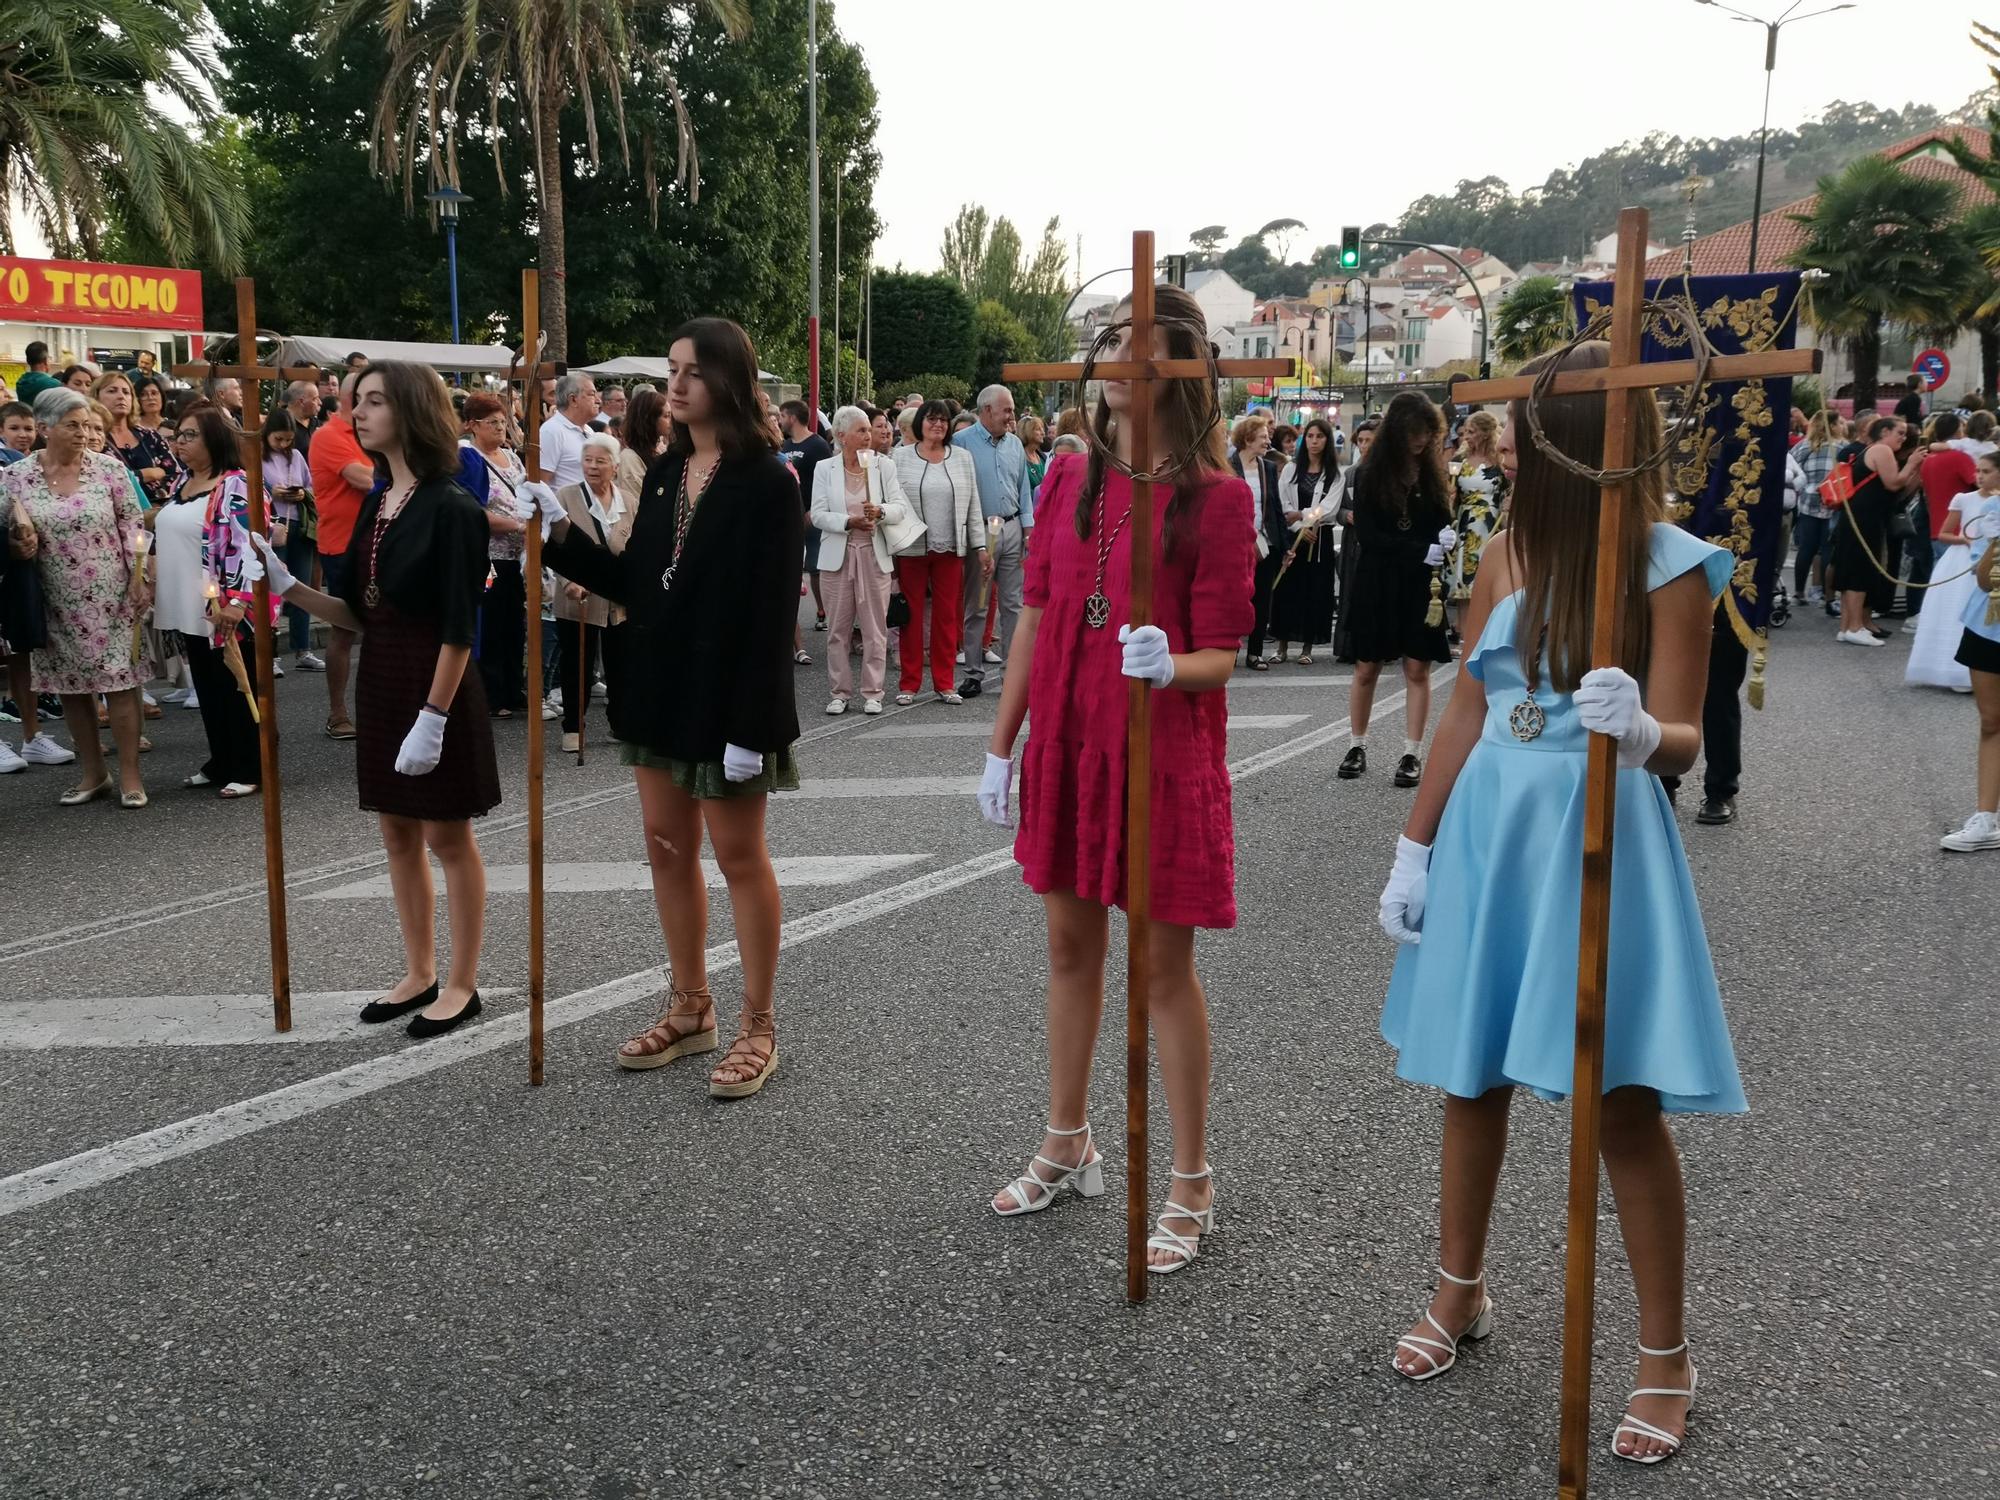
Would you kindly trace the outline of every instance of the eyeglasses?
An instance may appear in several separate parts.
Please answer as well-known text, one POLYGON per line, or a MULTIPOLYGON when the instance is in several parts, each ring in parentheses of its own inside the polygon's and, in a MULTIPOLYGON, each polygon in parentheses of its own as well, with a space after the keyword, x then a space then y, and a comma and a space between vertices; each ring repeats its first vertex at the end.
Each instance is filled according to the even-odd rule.
POLYGON ((191 441, 198 440, 201 436, 200 429, 182 429, 175 432, 174 441, 191 441))

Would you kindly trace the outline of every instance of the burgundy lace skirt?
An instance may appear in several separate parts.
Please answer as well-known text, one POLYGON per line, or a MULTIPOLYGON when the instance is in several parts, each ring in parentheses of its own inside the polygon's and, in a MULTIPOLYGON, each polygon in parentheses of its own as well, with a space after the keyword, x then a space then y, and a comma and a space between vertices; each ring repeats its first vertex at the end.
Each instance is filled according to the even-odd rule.
POLYGON ((434 623, 404 615, 386 603, 366 612, 357 673, 356 714, 359 803, 362 810, 431 821, 456 821, 484 815, 502 802, 488 708, 476 664, 469 663, 449 711, 439 765, 426 775, 408 776, 395 771, 396 757, 430 690, 440 647, 434 623))

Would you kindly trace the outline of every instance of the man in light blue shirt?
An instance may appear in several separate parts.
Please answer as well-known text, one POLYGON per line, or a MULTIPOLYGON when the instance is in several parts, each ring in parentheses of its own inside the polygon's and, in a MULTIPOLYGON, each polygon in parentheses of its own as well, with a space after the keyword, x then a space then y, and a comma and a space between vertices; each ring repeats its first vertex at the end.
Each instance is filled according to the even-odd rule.
MULTIPOLYGON (((992 588, 999 591, 999 612, 995 642, 999 659, 1005 661, 1022 605, 1026 533, 1034 524, 1032 485, 1023 446, 1014 432, 1015 402, 1007 386, 995 384, 980 391, 976 405, 978 422, 956 434, 951 441, 972 456, 980 506, 987 523, 992 588)), ((977 589, 967 588, 962 636, 965 671, 957 692, 968 698, 982 692, 983 668, 982 644, 987 608, 977 589)))

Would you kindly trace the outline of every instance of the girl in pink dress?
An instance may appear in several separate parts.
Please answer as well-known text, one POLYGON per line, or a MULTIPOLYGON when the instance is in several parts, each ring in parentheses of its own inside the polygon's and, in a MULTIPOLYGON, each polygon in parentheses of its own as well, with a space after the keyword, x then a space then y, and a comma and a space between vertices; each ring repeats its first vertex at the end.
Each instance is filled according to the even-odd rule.
MULTIPOLYGON (((1035 506, 1040 519, 1027 560, 1024 600, 980 795, 982 814, 1006 827, 1014 743, 1026 716, 1033 721, 1021 768, 1021 816, 1015 851, 1027 884, 1045 900, 1049 947, 1048 1021, 1051 1107, 1047 1134, 1026 1172, 993 1198, 994 1210, 1006 1217, 1040 1211, 1068 1187, 1088 1198, 1103 1192, 1102 1159, 1091 1140, 1085 1097, 1102 1010, 1109 907, 1125 905, 1126 698, 1129 678, 1153 683, 1151 1015, 1173 1127, 1173 1188, 1149 1245, 1149 1269, 1174 1272, 1194 1261, 1213 1222, 1213 1192, 1205 1149, 1210 1044, 1204 994, 1194 966, 1194 929, 1235 925, 1233 826, 1226 764, 1226 688, 1240 640, 1251 627, 1254 548, 1249 491, 1226 467, 1221 420, 1210 381, 1155 383, 1155 452, 1186 457, 1171 486, 1154 487, 1155 624, 1130 628, 1132 484, 1094 456, 1060 455, 1047 472, 1035 506)), ((1158 287, 1155 355, 1179 359, 1206 356, 1209 344, 1200 307, 1179 288, 1158 287)), ((1105 382, 1093 429, 1129 464, 1128 383, 1105 382)), ((1128 357, 1124 339, 1110 357, 1128 357)))

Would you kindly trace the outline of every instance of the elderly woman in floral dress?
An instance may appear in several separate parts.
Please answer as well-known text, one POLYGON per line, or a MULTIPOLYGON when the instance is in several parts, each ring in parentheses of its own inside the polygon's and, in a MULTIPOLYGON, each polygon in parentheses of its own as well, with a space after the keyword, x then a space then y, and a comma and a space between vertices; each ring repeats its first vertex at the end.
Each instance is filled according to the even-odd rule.
POLYGON ((80 759, 81 781, 59 799, 71 807, 117 793, 124 808, 143 808, 147 801, 139 770, 141 724, 140 675, 134 660, 134 625, 151 603, 144 567, 135 567, 134 540, 144 532, 138 500, 124 464, 116 457, 91 450, 95 424, 86 395, 61 387, 42 392, 35 404, 36 420, 47 432, 47 447, 0 472, 0 515, 14 559, 39 559, 46 614, 46 644, 32 652, 34 691, 60 694, 80 759), (98 737, 93 697, 105 694, 120 764, 119 786, 114 788, 98 737))

